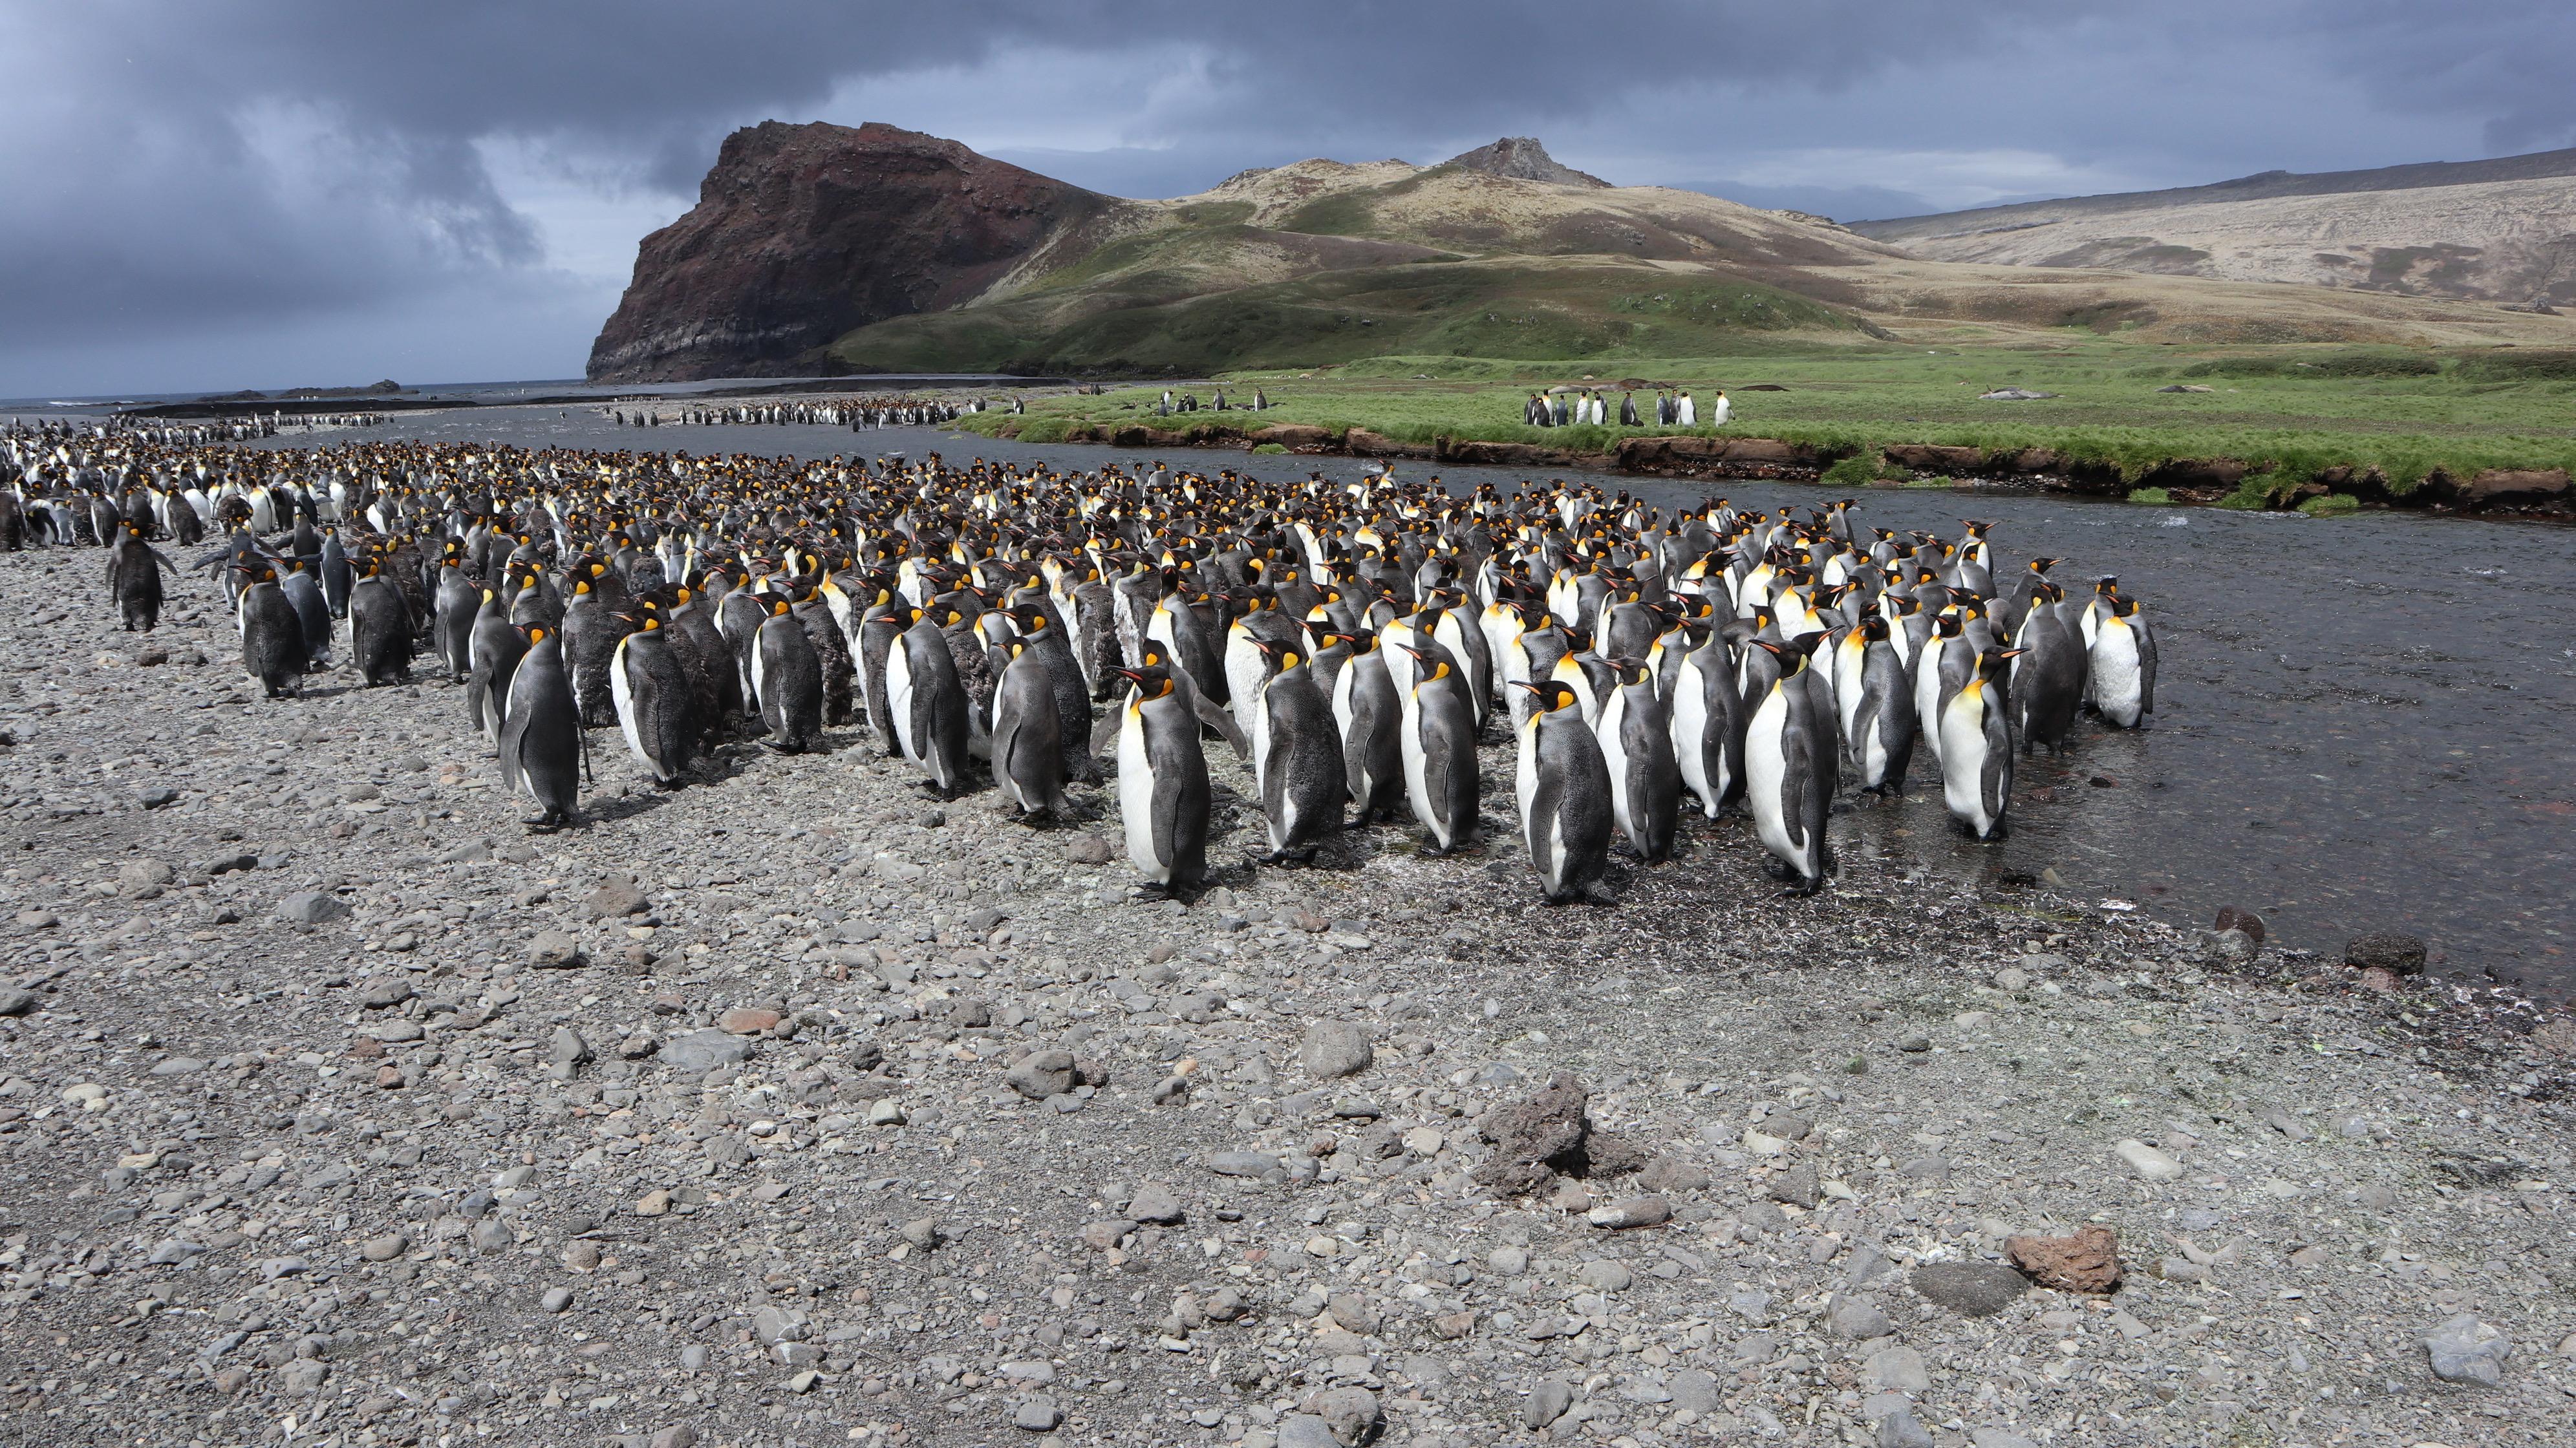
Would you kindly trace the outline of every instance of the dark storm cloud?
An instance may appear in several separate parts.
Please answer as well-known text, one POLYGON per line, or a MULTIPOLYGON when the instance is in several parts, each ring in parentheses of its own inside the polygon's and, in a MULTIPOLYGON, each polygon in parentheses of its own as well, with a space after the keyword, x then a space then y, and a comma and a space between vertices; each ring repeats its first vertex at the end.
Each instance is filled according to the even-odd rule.
MULTIPOLYGON (((563 262, 557 215, 508 188, 497 154, 576 180, 589 194, 688 197, 728 129, 771 116, 802 120, 935 75, 952 135, 987 115, 1022 141, 992 148, 1079 182, 1129 194, 1183 194, 1243 167, 1315 155, 1431 161, 1502 134, 1545 134, 1562 157, 1622 183, 1701 184, 1724 195, 1847 213, 1912 209, 1936 192, 1897 162, 1792 175, 1762 158, 1859 150, 2048 153, 2033 174, 1990 177, 1987 194, 2145 175, 2165 185, 2270 165, 2386 164, 2389 135, 2356 122, 2384 112, 2503 150, 2567 142, 2576 116, 2564 78, 2576 52, 2563 8, 2524 3, 2135 6, 2102 0, 1996 0, 1970 7, 1878 0, 1646 0, 1618 7, 1355 0, 1249 6, 1190 0, 1002 0, 969 8, 792 0, 729 5, 465 0, 398 10, 305 0, 229 4, 0 0, 0 279, 0 362, 20 378, 50 350, 214 337, 297 318, 367 317, 512 277, 515 296, 563 262), (1018 85, 1033 67, 1075 77, 1034 113, 1018 85), (1046 138, 1056 121, 1096 137, 1077 149, 1046 138)), ((832 115, 935 128, 911 113, 832 115)))

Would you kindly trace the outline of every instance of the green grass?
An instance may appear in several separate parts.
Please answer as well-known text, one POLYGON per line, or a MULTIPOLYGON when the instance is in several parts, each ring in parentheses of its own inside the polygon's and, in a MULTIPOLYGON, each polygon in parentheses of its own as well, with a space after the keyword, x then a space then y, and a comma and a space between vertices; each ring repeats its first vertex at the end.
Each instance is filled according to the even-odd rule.
MULTIPOLYGON (((1529 429, 1517 420, 1529 391, 1554 383, 1611 387, 1624 378, 1690 386, 1704 407, 1722 385, 1736 404, 1729 427, 1692 432, 1801 442, 1854 465, 1833 474, 1839 482, 1884 476, 1877 449, 1902 442, 1974 447, 1996 454, 2037 447, 2116 474, 2138 502, 2171 500, 2137 484, 2173 461, 2239 458, 2255 469, 2226 506, 2285 507, 2302 486, 2338 467, 2379 474, 2392 494, 2408 493, 2437 471, 2464 479, 2485 468, 2548 469, 2576 464, 2576 354, 2481 350, 2464 354, 2319 346, 2186 349, 2080 336, 2055 349, 1916 350, 1805 331, 1769 332, 1729 319, 1724 353, 1591 356, 1580 360, 1406 350, 1224 373, 1237 395, 1262 386, 1275 408, 1257 419, 1195 415, 1188 422, 1307 423, 1338 433, 1356 425, 1409 444, 1446 439, 1535 443, 1580 452, 1608 452, 1625 436, 1674 434, 1670 427, 1529 429), (2007 385, 2063 394, 2039 401, 1978 401, 1978 394, 2007 385), (2212 392, 2159 393, 2165 378, 2203 377, 2212 392), (1778 383, 1786 392, 1744 391, 1754 383, 1778 383)), ((1063 425, 1159 423, 1150 408, 1159 386, 1038 402, 1027 420, 988 414, 973 420, 984 432, 1060 417, 1063 425)), ((1455 298, 1434 296, 1432 331, 1457 327, 1455 298)), ((1706 300, 1674 291, 1665 299, 1683 312, 1706 300)))
POLYGON ((1628 365, 1618 359, 1787 349, 1813 354, 1838 342, 1873 345, 1857 318, 1793 293, 1753 283, 1646 290, 1632 267, 1483 265, 1441 261, 1329 271, 1306 278, 1199 295, 1181 268, 1206 249, 1231 245, 1250 229, 1216 227, 1116 242, 1024 295, 992 305, 896 318, 845 334, 829 350, 846 361, 893 371, 1001 371, 1025 374, 1204 376, 1223 367, 1296 371, 1390 357, 1440 358, 1481 367, 1495 360, 1555 365, 1589 357, 1607 368, 1628 365), (1059 277, 1072 286, 1111 286, 1125 304, 1060 320, 1059 277))

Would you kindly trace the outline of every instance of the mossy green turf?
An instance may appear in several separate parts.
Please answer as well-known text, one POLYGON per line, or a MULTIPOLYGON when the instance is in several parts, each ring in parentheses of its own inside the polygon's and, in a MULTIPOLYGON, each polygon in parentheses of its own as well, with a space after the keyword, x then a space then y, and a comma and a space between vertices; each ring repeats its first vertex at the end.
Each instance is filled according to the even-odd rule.
POLYGON ((1626 436, 1674 435, 1682 428, 1530 428, 1519 422, 1523 401, 1540 386, 1589 383, 1607 390, 1626 377, 1690 387, 1704 409, 1716 388, 1728 388, 1735 410, 1729 426, 1686 431, 1801 442, 1849 459, 1894 443, 2052 450, 2073 461, 2111 466, 2132 482, 2170 461, 2235 457, 2256 469, 2233 503, 2261 507, 2334 466, 2379 470, 2393 492, 2407 493, 2436 469, 2463 479, 2485 468, 2548 469, 2576 464, 2576 352, 2482 350, 2465 353, 2331 347, 2197 349, 2079 340, 2057 349, 1921 350, 1838 338, 1829 346, 1783 336, 1776 349, 1686 359, 1594 358, 1575 363, 1424 354, 1367 356, 1340 366, 1243 369, 1219 375, 1240 399, 1261 387, 1273 406, 1257 418, 1201 413, 1166 421, 1152 412, 1162 384, 1044 400, 1026 418, 984 413, 967 425, 1040 442, 1081 424, 1296 423, 1365 428, 1402 442, 1509 441, 1604 453, 1626 436), (2031 401, 1980 401, 1979 394, 2007 386, 2062 395, 2031 401), (2209 392, 2158 392, 2174 384, 2211 387, 2209 392), (1774 382, 1787 392, 1742 390, 1774 382))

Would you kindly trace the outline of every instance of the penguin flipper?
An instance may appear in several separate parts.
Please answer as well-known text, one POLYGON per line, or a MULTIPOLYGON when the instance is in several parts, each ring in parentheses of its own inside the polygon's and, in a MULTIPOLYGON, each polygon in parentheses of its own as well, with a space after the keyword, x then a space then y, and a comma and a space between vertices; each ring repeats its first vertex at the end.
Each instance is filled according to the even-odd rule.
POLYGON ((1251 755, 1250 740, 1228 711, 1201 693, 1196 696, 1197 714, 1201 722, 1216 730, 1232 747, 1240 760, 1248 761, 1251 755))

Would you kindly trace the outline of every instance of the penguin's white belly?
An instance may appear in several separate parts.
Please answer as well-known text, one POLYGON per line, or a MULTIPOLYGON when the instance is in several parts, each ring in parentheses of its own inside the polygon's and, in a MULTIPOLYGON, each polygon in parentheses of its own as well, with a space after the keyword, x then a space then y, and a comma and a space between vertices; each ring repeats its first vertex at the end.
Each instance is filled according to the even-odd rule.
POLYGON ((1408 800, 1419 822, 1433 833, 1435 840, 1445 840, 1445 828, 1435 816, 1427 782, 1427 760, 1420 736, 1421 712, 1417 706, 1405 708, 1400 732, 1400 749, 1408 800))
POLYGON ((1153 810, 1154 778, 1149 761, 1141 716, 1130 708, 1121 724, 1118 745, 1120 807, 1130 861, 1150 881, 1161 883, 1170 880, 1171 864, 1157 856, 1154 843, 1153 810))
POLYGON ((1524 839, 1535 862, 1540 856, 1540 838, 1532 814, 1539 785, 1537 725, 1529 725, 1521 730, 1520 746, 1515 778, 1515 792, 1518 811, 1522 822, 1524 839))
POLYGON ((1873 718, 1860 724, 1855 739, 1855 760, 1860 765, 1863 785, 1876 785, 1885 779, 1888 755, 1881 721, 1873 718))
MULTIPOLYGON (((1250 704, 1245 725, 1251 749, 1252 777, 1259 791, 1266 794, 1268 783, 1268 761, 1270 750, 1270 733, 1265 690, 1257 689, 1249 694, 1250 704)), ((1238 695, 1238 701, 1248 696, 1238 695)))
POLYGON ((1914 702, 1918 721, 1918 731, 1929 745, 1935 762, 1947 770, 1947 756, 1944 749, 1944 728, 1938 704, 1940 686, 1937 653, 1923 658, 1923 669, 1917 676, 1914 702))
MULTIPOLYGON (((1229 691, 1229 708, 1239 722, 1257 714, 1262 687, 1263 662, 1259 651, 1248 642, 1238 644, 1230 639, 1223 664, 1229 691)), ((1262 746, 1257 736, 1254 746, 1257 758, 1262 746)))
POLYGON ((1983 833, 1993 819, 1982 791, 1986 746, 1982 708, 1964 693, 1955 697, 1941 720, 1940 734, 1944 742, 1944 800, 1953 814, 1983 833))
POLYGON ((1776 856, 1786 861, 1801 861, 1805 852, 1794 841, 1782 808, 1787 762, 1783 746, 1787 707, 1776 688, 1765 700, 1748 725, 1746 745, 1747 789, 1759 840, 1776 856))
POLYGON ((2142 715, 2142 673, 2133 635, 2127 629, 2102 628, 2091 651, 2091 676, 2095 701, 2104 714, 2124 727, 2133 726, 2142 715))
POLYGON ((1705 744, 1707 714, 1704 687, 1695 664, 1686 660, 1677 682, 1670 718, 1671 734, 1683 781, 1699 798, 1707 815, 1715 817, 1717 793, 1709 777, 1705 744))
POLYGON ((628 670, 628 650, 622 640, 612 660, 610 678, 613 701, 622 734, 631 753, 640 761, 653 768, 658 777, 660 770, 648 754, 641 733, 628 670))
POLYGON ((1629 792, 1628 765, 1624 750, 1623 727, 1625 712, 1624 699, 1616 695, 1605 708, 1595 732, 1608 769, 1614 823, 1623 835, 1634 836, 1629 792))
POLYGON ((889 714, 898 743, 906 757, 918 763, 925 759, 926 749, 915 737, 913 710, 914 689, 904 642, 899 636, 889 651, 886 666, 889 714))

